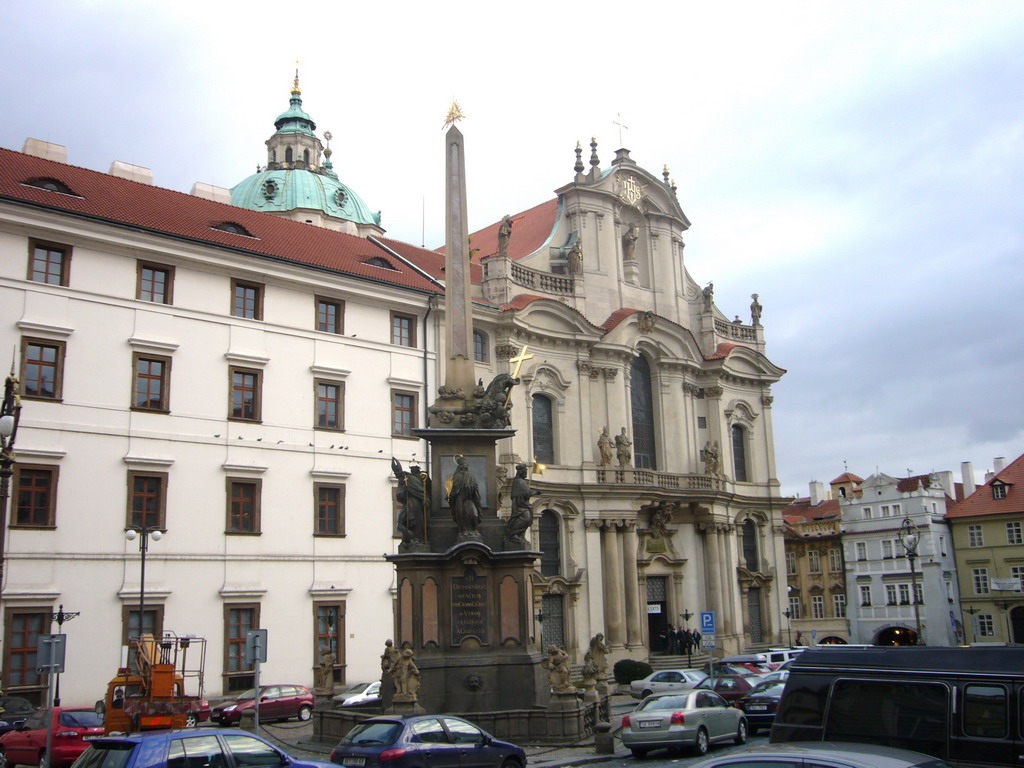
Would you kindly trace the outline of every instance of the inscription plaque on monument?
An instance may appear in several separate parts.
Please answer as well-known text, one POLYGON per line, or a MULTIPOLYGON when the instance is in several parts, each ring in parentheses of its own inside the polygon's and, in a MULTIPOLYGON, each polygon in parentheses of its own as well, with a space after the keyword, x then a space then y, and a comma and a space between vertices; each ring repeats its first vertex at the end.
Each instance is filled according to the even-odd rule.
POLYGON ((453 645, 459 645, 468 637, 476 637, 481 644, 488 644, 487 620, 488 616, 487 593, 487 578, 470 572, 465 575, 452 577, 451 582, 451 613, 452 641, 453 645))

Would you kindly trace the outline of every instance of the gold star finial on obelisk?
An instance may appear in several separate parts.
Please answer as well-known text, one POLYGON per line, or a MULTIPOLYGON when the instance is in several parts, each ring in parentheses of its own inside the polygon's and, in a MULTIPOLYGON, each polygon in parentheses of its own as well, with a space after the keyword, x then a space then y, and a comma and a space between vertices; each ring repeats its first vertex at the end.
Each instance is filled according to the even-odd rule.
POLYGON ((460 107, 454 98, 444 123, 443 128, 446 128, 453 125, 460 120, 466 118, 460 107))

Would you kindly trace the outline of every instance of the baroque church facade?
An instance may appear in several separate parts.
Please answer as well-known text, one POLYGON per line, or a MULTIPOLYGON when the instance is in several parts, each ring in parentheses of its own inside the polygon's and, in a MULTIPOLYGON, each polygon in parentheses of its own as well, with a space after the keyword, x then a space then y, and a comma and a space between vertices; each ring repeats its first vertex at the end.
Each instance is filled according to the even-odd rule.
MULTIPOLYGON (((444 359, 444 255, 386 238, 375 213, 337 175, 296 84, 267 144, 267 165, 229 190, 198 183, 189 195, 158 188, 146 169, 115 162, 107 174, 68 165, 64 148, 30 139, 22 152, 0 149, 0 338, 15 347, 22 402, 5 542, 2 597, 4 690, 41 701, 46 680, 34 673, 35 636, 52 631, 59 607, 83 617, 67 624, 69 672, 61 683, 68 702, 92 702, 123 659, 126 638, 142 629, 206 637, 206 694, 213 698, 252 685, 242 654, 247 629, 268 628, 271 648, 264 679, 311 684, 325 648, 333 650, 336 683, 376 678, 383 641, 396 632, 391 610, 396 594, 393 567, 381 557, 399 549, 391 456, 410 465, 425 449, 412 430, 425 425, 444 359), (166 534, 149 542, 144 584, 140 585, 139 544, 124 537, 128 528, 166 534)), ((683 236, 689 225, 671 184, 639 167, 624 148, 603 168, 594 142, 587 167, 581 153, 555 198, 472 235, 475 373, 484 381, 520 366, 512 395, 514 436, 499 441, 497 475, 511 481, 518 463, 531 464, 535 519, 529 538, 539 557, 532 585, 536 640, 563 645, 577 664, 595 633, 604 632, 614 659, 656 653, 663 630, 713 610, 718 648, 727 652, 782 639, 781 513, 771 427, 771 387, 785 372, 767 360, 757 299, 748 324, 729 320, 685 268, 683 236)), ((507 485, 497 513, 508 514, 507 485)))

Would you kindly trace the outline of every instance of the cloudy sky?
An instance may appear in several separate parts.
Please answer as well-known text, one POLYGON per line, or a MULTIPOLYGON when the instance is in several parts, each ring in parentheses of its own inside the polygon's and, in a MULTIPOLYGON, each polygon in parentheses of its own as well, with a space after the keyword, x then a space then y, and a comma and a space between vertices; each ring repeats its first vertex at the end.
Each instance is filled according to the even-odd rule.
POLYGON ((306 110, 333 139, 335 169, 376 210, 392 237, 433 247, 441 243, 443 209, 443 119, 454 96, 465 111, 471 226, 476 228, 543 201, 571 178, 575 144, 596 135, 605 165, 619 144, 618 115, 633 159, 657 174, 667 163, 689 219, 686 262, 697 282, 714 281, 716 302, 726 314, 748 317, 751 292, 760 293, 770 358, 790 372, 773 390, 778 472, 784 493, 806 495, 808 480, 828 481, 843 471, 900 475, 974 465, 980 482, 993 457, 1024 453, 1024 349, 1020 306, 1024 291, 1024 2, 644 2, 303 2, 8 0, 0 8, 0 146, 20 150, 27 136, 67 145, 70 163, 105 171, 114 159, 150 167, 158 185, 187 192, 197 180, 230 188, 262 164, 274 117, 285 109, 297 60, 306 110))

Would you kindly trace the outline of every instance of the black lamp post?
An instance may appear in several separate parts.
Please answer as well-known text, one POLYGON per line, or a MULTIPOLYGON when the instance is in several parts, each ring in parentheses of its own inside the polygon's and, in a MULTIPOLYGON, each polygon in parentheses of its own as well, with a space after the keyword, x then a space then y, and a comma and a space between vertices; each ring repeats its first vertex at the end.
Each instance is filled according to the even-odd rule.
POLYGON ((911 522, 909 517, 904 517, 898 534, 899 540, 906 553, 911 568, 913 601, 915 617, 916 633, 915 644, 922 645, 920 614, 920 602, 917 598, 917 574, 915 565, 920 539, 916 526, 911 522))
POLYGON ((138 526, 131 526, 125 532, 125 538, 130 541, 140 538, 139 544, 141 565, 140 578, 139 617, 139 640, 143 637, 145 626, 144 612, 145 608, 145 570, 149 539, 151 536, 154 541, 159 541, 164 534, 158 527, 138 526))
POLYGON ((979 641, 978 640, 977 633, 977 629, 974 624, 974 619, 975 615, 979 613, 981 610, 973 606, 963 610, 971 616, 972 632, 975 642, 979 641))
POLYGON ((792 643, 792 634, 791 621, 792 611, 789 609, 787 609, 782 612, 782 614, 787 620, 787 629, 789 640, 789 647, 793 648, 792 643))
MULTIPOLYGON (((51 620, 56 621, 58 625, 58 634, 62 634, 62 628, 64 623, 80 615, 79 611, 69 612, 65 612, 61 603, 58 611, 51 615, 51 620)), ((60 672, 55 675, 55 692, 53 702, 53 707, 60 707, 60 672)))
POLYGON ((688 621, 695 615, 687 610, 684 611, 680 616, 688 626, 688 621))
POLYGON ((14 455, 14 445, 21 413, 20 392, 20 385, 12 367, 12 372, 5 380, 3 401, 0 405, 0 588, 2 588, 3 578, 5 541, 10 481, 13 475, 14 455))

